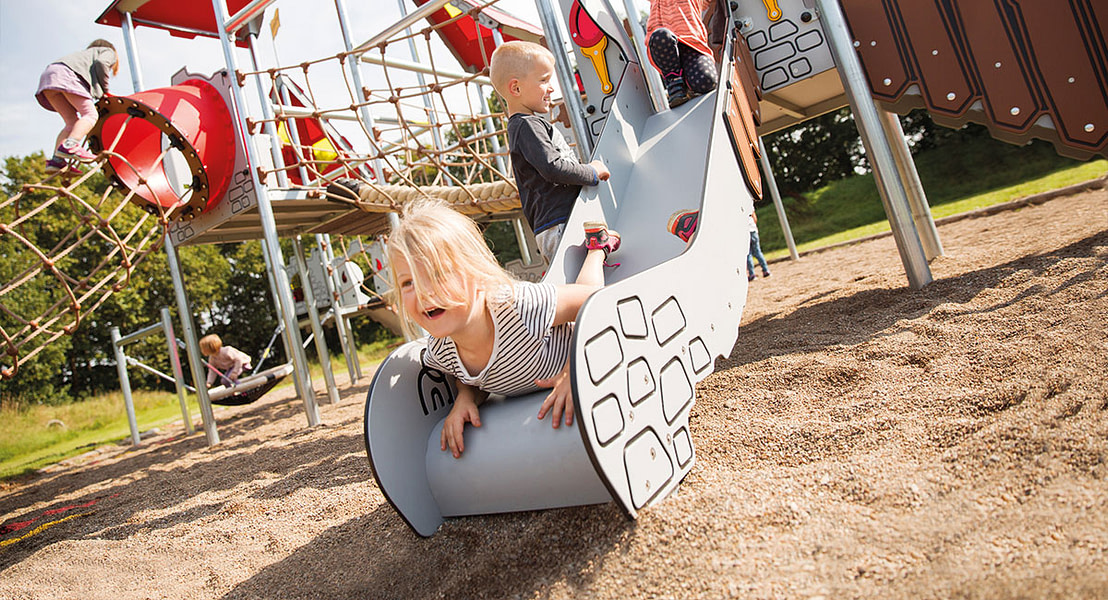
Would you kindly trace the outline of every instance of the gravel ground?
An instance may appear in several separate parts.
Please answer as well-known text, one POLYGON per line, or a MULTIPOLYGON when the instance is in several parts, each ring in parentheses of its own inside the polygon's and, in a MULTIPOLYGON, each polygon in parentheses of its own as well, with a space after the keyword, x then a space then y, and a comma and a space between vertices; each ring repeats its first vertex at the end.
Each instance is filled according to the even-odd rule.
POLYGON ((754 281, 736 348, 698 388, 691 426, 699 460, 676 494, 628 522, 614 505, 449 520, 432 539, 419 538, 408 529, 375 487, 362 442, 362 413, 368 379, 343 390, 341 403, 321 408, 325 424, 311 430, 290 392, 273 393, 252 406, 218 411, 221 445, 208 449, 202 436, 168 428, 139 449, 108 447, 0 489, 0 598, 70 599, 187 598, 597 598, 1108 598, 1108 191, 1102 189, 938 227, 946 253, 931 264, 936 281, 922 290, 910 290, 892 238, 874 240, 772 265, 773 276, 754 281))

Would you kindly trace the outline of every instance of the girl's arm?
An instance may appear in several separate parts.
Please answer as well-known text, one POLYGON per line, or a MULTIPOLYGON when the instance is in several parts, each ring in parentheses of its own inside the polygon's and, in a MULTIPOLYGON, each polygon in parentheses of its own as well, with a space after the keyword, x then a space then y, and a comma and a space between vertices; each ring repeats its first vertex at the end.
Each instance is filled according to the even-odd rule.
MULTIPOLYGON (((552 427, 559 428, 564 413, 566 426, 572 425, 574 412, 572 400, 572 389, 570 375, 570 358, 567 357, 566 365, 552 378, 535 380, 535 384, 540 387, 553 389, 540 408, 538 419, 543 419, 547 413, 553 412, 552 427)), ((580 309, 589 296, 599 289, 599 286, 574 283, 558 286, 554 326, 575 321, 580 309)))
POLYGON ((555 317, 553 326, 557 326, 565 323, 574 322, 580 309, 591 294, 600 289, 600 286, 572 283, 557 286, 557 296, 555 317))
POLYGON ((463 434, 466 421, 477 427, 481 426, 478 408, 488 397, 487 393, 479 389, 455 380, 457 392, 453 407, 445 420, 440 438, 441 448, 444 452, 449 448, 455 458, 459 458, 464 450, 463 434))

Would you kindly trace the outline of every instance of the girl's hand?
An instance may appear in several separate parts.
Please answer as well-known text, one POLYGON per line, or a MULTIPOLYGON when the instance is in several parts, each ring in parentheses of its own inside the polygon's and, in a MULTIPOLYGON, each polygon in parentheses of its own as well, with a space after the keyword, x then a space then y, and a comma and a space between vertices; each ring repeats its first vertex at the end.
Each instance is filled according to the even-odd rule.
POLYGON ((459 393, 451 410, 445 420, 440 438, 441 448, 444 452, 449 448, 454 458, 459 458, 464 450, 463 430, 467 421, 475 427, 481 426, 478 408, 473 397, 469 395, 459 393))
POLYGON ((538 419, 543 419, 548 412, 552 412, 552 426, 557 429, 560 425, 563 413, 564 412, 566 426, 572 426, 574 409, 572 398, 572 389, 567 362, 566 367, 553 377, 546 379, 539 379, 534 382, 537 386, 545 388, 553 388, 551 393, 545 399, 538 413, 538 419))

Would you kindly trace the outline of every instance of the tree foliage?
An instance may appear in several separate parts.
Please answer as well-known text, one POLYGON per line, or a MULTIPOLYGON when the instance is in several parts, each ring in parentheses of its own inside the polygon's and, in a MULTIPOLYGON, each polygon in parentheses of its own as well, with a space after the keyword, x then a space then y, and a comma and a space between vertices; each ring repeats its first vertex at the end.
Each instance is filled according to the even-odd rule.
MULTIPOLYGON (((17 377, 0 383, 0 404, 61 403, 120 387, 109 330, 118 326, 123 336, 160 321, 160 308, 168 306, 180 337, 175 297, 165 252, 157 249, 135 267, 124 287, 110 295, 98 309, 84 314, 73 334, 57 339, 31 360, 21 363, 17 377)), ((177 253, 198 328, 203 334, 210 330, 230 335, 236 346, 249 353, 264 347, 273 328, 272 305, 258 243, 179 247, 177 253)), ((51 249, 82 227, 77 212, 63 210, 65 202, 59 202, 37 214, 19 231, 40 249, 51 249)), ((11 197, 25 185, 46 180, 42 153, 23 157, 8 157, 1 174, 4 197, 11 197)), ((19 314, 34 315, 48 306, 58 285, 51 277, 38 277, 5 295, 3 303, 20 306, 19 314)), ((91 237, 57 265, 69 274, 89 274, 104 258, 105 248, 91 237)), ((166 340, 159 334, 125 347, 127 354, 167 374, 170 370, 166 340)), ((27 252, 10 236, 0 234, 0 280, 9 281, 27 266, 27 252)), ((87 200, 101 197, 109 187, 108 180, 98 173, 74 190, 74 196, 87 200)), ((173 389, 172 385, 138 368, 128 371, 134 387, 173 389)), ((129 206, 111 223, 118 232, 144 215, 138 207, 129 206)), ((28 195, 28 206, 42 204, 44 191, 28 195)), ((11 223, 16 215, 0 213, 0 222, 11 223)), ((0 315, 6 329, 14 325, 10 318, 0 315)))
MULTIPOLYGON (((860 136, 849 108, 842 108, 764 137, 763 141, 767 150, 775 179, 782 194, 803 201, 804 194, 838 180, 870 171, 860 136)), ((980 126, 972 125, 956 130, 936 125, 925 111, 917 110, 899 118, 910 148, 913 154, 950 143, 957 143, 967 138, 987 135, 987 130, 980 126)))

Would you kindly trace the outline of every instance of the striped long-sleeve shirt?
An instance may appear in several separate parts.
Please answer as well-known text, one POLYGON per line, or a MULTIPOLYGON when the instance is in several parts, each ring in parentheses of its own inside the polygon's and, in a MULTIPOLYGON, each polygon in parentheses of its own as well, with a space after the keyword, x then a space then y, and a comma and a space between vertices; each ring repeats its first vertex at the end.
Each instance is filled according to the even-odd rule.
POLYGON ((520 282, 514 286, 514 301, 507 288, 501 290, 490 304, 495 330, 494 347, 488 363, 480 373, 470 374, 462 363, 452 339, 429 336, 427 350, 422 358, 426 365, 453 375, 461 382, 491 393, 513 396, 535 391, 534 380, 552 377, 565 365, 571 348, 572 334, 572 323, 553 326, 556 308, 556 288, 553 284, 520 282))

